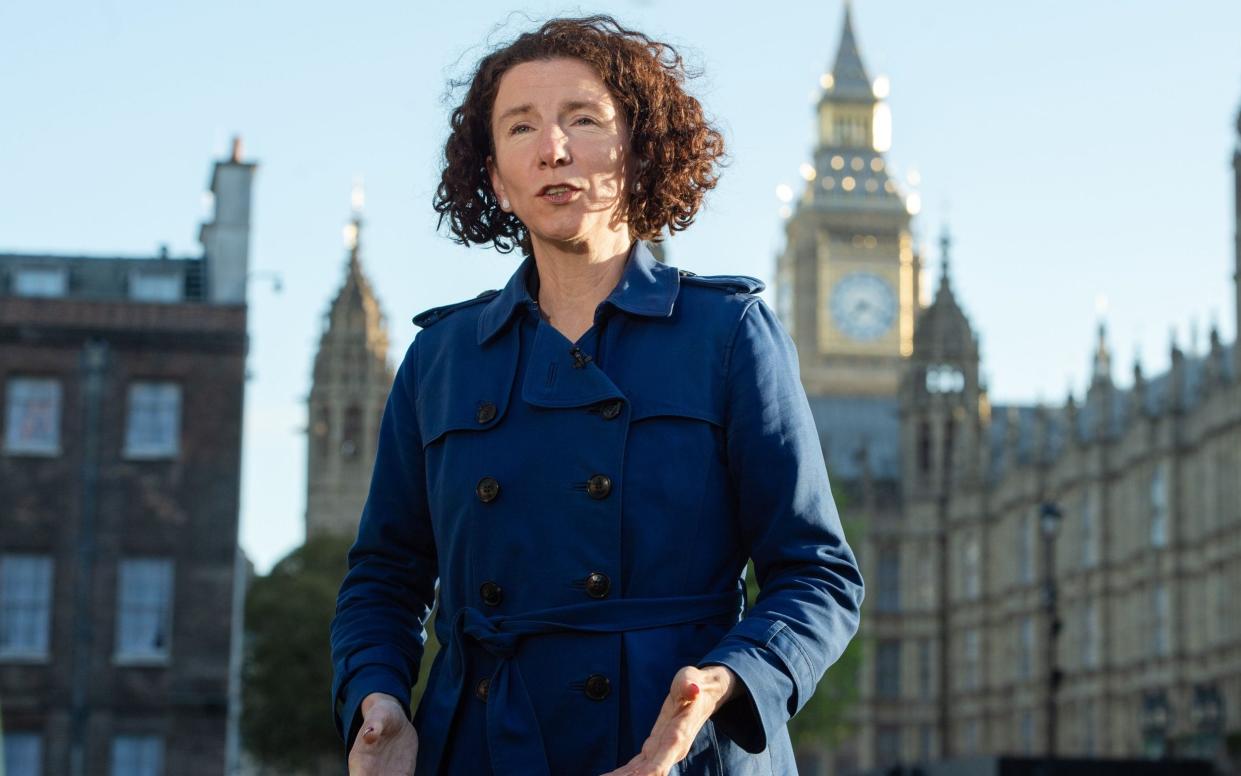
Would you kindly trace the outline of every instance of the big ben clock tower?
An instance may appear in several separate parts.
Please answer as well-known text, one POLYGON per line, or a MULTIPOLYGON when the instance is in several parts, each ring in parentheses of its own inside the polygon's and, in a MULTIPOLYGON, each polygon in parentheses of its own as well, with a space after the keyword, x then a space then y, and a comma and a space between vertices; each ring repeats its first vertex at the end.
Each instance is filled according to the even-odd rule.
POLYGON ((890 131, 887 108, 879 99, 886 95, 886 84, 871 83, 857 48, 850 6, 846 1, 842 34, 832 72, 821 79, 824 91, 817 107, 817 142, 813 163, 802 168, 807 183, 786 225, 786 247, 777 264, 777 307, 797 343, 803 382, 808 394, 822 396, 897 396, 902 360, 912 352, 919 265, 910 234, 910 211, 895 179, 889 177, 883 153, 888 147, 890 131))

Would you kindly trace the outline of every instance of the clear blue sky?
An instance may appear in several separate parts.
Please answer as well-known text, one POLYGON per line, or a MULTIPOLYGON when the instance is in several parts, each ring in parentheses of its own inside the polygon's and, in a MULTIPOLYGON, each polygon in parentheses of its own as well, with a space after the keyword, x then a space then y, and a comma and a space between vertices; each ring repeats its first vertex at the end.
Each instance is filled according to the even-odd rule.
MULTIPOLYGON (((341 228, 348 219, 351 180, 362 175, 366 187, 365 264, 389 317, 394 360, 412 338, 414 312, 502 285, 518 259, 455 246, 437 233, 430 203, 445 126, 444 86, 495 41, 550 15, 600 9, 534 2, 517 15, 504 3, 80 1, 0 4, 0 250, 152 256, 162 241, 177 255, 197 255, 196 235, 211 161, 225 154, 232 133, 243 135, 247 159, 257 161, 252 266, 281 273, 285 291, 253 285, 241 542, 261 572, 302 540, 305 493, 304 401, 322 316, 344 273, 341 228)), ((890 77, 894 129, 891 164, 920 172, 924 207, 915 224, 939 274, 935 238, 945 217, 954 233, 953 284, 981 339, 993 401, 1060 401, 1086 384, 1099 296, 1104 294, 1118 382, 1127 386, 1135 352, 1150 375, 1167 367, 1170 329, 1185 347, 1195 320, 1201 349, 1213 315, 1227 341, 1236 336, 1232 296, 1232 130, 1241 95, 1241 5, 1233 0, 1048 0, 1038 3, 857 1, 856 30, 870 75, 890 77)), ((776 185, 795 184, 813 143, 812 98, 838 40, 842 1, 704 4, 651 0, 610 6, 622 20, 680 46, 707 74, 692 86, 724 128, 733 161, 696 225, 670 243, 671 262, 700 273, 745 273, 769 280, 783 239, 776 185)))

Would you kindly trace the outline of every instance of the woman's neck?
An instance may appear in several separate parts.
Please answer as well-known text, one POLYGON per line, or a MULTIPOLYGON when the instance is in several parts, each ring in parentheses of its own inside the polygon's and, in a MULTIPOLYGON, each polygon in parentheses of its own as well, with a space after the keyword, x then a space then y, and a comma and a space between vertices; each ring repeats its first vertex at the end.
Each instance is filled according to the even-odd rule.
POLYGON ((593 325, 595 309, 611 292, 620 280, 632 244, 626 229, 623 234, 615 234, 618 239, 570 246, 534 241, 534 258, 538 275, 538 304, 548 321, 571 342, 575 342, 593 325))

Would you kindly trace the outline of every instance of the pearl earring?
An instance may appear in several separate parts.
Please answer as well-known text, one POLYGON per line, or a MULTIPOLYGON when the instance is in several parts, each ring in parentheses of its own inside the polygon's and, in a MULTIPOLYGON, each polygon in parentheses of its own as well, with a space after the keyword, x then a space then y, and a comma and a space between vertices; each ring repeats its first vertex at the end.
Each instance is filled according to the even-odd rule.
POLYGON ((505 198, 501 200, 500 206, 501 206, 502 210, 508 211, 510 208, 510 204, 509 199, 505 198))

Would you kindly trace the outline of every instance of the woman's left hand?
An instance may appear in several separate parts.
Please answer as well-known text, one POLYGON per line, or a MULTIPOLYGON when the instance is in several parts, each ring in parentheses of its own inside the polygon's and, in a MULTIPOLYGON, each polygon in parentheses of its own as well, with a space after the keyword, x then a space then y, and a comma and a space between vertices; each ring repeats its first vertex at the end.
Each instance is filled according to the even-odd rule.
POLYGON ((704 669, 689 667, 682 668, 675 676, 651 733, 636 756, 623 766, 602 776, 667 776, 672 766, 686 756, 692 743, 706 720, 733 695, 738 680, 730 669, 722 666, 709 666, 704 669))

